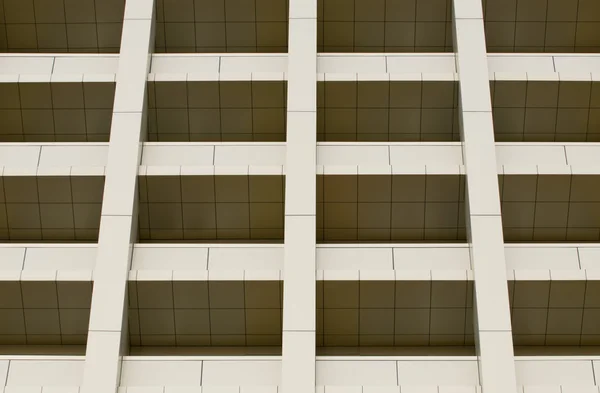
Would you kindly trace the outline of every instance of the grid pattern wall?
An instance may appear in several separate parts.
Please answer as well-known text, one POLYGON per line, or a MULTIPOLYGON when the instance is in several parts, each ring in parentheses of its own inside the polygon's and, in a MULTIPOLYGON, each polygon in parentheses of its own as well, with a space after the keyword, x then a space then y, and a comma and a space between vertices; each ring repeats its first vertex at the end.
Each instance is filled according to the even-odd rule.
POLYGON ((160 53, 199 53, 206 52, 210 53, 229 52, 237 53, 272 52, 276 53, 287 52, 289 0, 156 0, 156 51, 160 53))
POLYGON ((464 241, 466 237, 464 218, 464 176, 456 175, 408 175, 404 176, 360 175, 326 175, 317 177, 317 239, 324 242, 351 241, 409 242, 414 241, 464 241))
POLYGON ((0 50, 4 52, 26 53, 30 52, 63 53, 69 52, 84 53, 118 53, 120 44, 124 10, 125 0, 2 0, 0 7, 2 11, 0 18, 0 50))
POLYGON ((19 173, 11 173, 5 169, 1 183, 2 189, 0 204, 0 235, 4 241, 96 241, 98 236, 104 181, 104 176, 71 176, 68 170, 61 176, 23 176, 19 173))
POLYGON ((449 52, 453 51, 452 38, 452 2, 447 0, 403 0, 397 1, 371 0, 318 0, 318 26, 317 47, 319 52, 449 52))
POLYGON ((3 281, 0 285, 0 293, 2 297, 0 304, 0 313, 3 322, 0 326, 0 345, 22 345, 26 344, 35 345, 70 345, 85 344, 87 337, 87 327, 89 318, 92 289, 92 281, 59 281, 55 273, 45 277, 41 275, 36 278, 32 277, 25 282, 3 281))
POLYGON ((230 277, 231 280, 187 281, 176 280, 150 281, 146 280, 130 281, 129 288, 129 331, 131 344, 135 346, 277 346, 281 345, 282 294, 283 290, 281 281, 262 281, 246 282, 242 271, 239 277, 230 277))
POLYGON ((354 82, 344 81, 336 81, 329 74, 325 74, 325 81, 318 84, 318 96, 317 109, 318 123, 317 132, 318 140, 339 142, 346 141, 459 141, 457 104, 458 100, 458 87, 452 74, 447 75, 449 80, 433 81, 422 80, 412 81, 358 81, 354 82))
MULTIPOLYGON (((0 107, 0 228, 2 243, 94 243, 94 260, 53 255, 31 270, 0 260, 0 350, 35 350, 44 345, 59 354, 67 345, 85 345, 87 354, 79 393, 116 391, 124 353, 248 354, 257 346, 269 354, 280 354, 276 382, 285 393, 292 393, 299 375, 311 388, 324 380, 362 392, 361 370, 374 377, 380 370, 357 359, 340 359, 358 372, 327 370, 316 375, 316 347, 324 354, 452 354, 451 364, 471 362, 472 384, 446 392, 517 393, 516 373, 514 350, 522 346, 555 347, 594 353, 600 344, 599 272, 594 268, 559 261, 561 253, 538 254, 507 269, 503 246, 536 247, 529 243, 600 243, 600 170, 590 149, 577 161, 580 145, 596 146, 600 133, 599 63, 592 54, 600 51, 600 4, 589 0, 0 0, 0 107), (588 53, 590 69, 556 73, 537 70, 542 52, 565 53, 588 53), (39 52, 54 52, 48 75, 13 66, 39 52), (103 73, 89 64, 102 64, 102 53, 118 53, 118 65, 103 73), (58 58, 85 58, 85 62, 54 67, 58 58), (344 250, 318 261, 317 242, 320 248, 344 250), (282 251, 264 256, 240 249, 277 248, 282 251), (373 249, 380 247, 396 250, 384 262, 373 249), (488 70, 488 53, 513 52, 495 57, 494 73, 488 70), (206 253, 193 253, 187 243, 204 244, 206 253), (459 263, 452 249, 463 248, 459 263), (462 355, 481 353, 476 361, 462 355)), ((443 393, 439 382, 415 378, 424 389, 443 393)), ((186 374, 172 362, 168 372, 186 374)))
POLYGON ((566 241, 571 240, 600 242, 600 202, 598 198, 599 176, 580 175, 548 175, 540 174, 536 176, 513 175, 501 177, 501 198, 505 239, 509 241, 566 241))
POLYGON ((283 75, 274 74, 281 80, 267 81, 197 81, 189 80, 181 82, 175 81, 159 81, 149 82, 148 96, 149 118, 148 140, 173 142, 182 141, 285 141, 286 113, 286 84, 283 80, 283 75))
POLYGON ((140 177, 139 230, 140 241, 191 240, 268 241, 281 242, 284 234, 284 176, 236 175, 222 176, 150 176, 140 177))
MULTIPOLYGON (((515 345, 534 346, 575 345, 589 346, 600 344, 600 337, 594 327, 600 323, 600 312, 597 294, 586 281, 582 281, 563 279, 543 281, 538 281, 524 273, 517 280, 509 282, 509 294, 511 305, 512 321, 515 345)), ((555 278, 560 278, 558 273, 555 278)))
POLYGON ((600 5, 594 0, 557 1, 553 0, 529 0, 525 1, 513 0, 483 0, 486 37, 489 52, 557 52, 594 53, 600 49, 600 40, 596 31, 600 26, 600 5))
POLYGON ((496 141, 567 142, 597 142, 600 138, 600 84, 591 81, 591 74, 588 81, 569 81, 565 75, 563 80, 559 80, 558 75, 553 75, 554 80, 541 80, 539 75, 526 75, 526 80, 516 80, 508 81, 496 80, 491 82, 496 141))
POLYGON ((0 83, 0 137, 2 142, 106 142, 109 138, 113 104, 115 84, 110 82, 104 83, 98 82, 84 83, 82 74, 79 82, 61 82, 49 80, 45 83, 34 82, 28 84, 27 75, 22 75, 17 83, 0 83))
POLYGON ((463 272, 463 280, 451 281, 369 281, 367 276, 364 280, 347 280, 343 281, 327 280, 317 283, 317 345, 326 347, 389 346, 473 346, 473 335, 472 282, 467 281, 466 272, 463 272))

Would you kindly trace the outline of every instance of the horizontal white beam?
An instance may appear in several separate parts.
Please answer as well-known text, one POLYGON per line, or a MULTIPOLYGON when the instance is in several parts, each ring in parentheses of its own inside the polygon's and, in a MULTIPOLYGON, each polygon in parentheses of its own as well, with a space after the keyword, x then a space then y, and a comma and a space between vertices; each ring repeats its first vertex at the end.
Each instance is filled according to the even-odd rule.
POLYGON ((317 59, 317 73, 375 73, 379 74, 426 73, 456 73, 455 60, 455 55, 452 53, 431 53, 423 54, 419 53, 391 54, 387 55, 381 54, 318 54, 317 59))
POLYGON ((38 168, 98 167, 102 167, 106 165, 108 150, 108 143, 2 143, 0 146, 0 166, 5 166, 5 173, 8 168, 24 169, 29 171, 38 168))
MULTIPOLYGON (((383 74, 426 73, 456 73, 454 54, 445 53, 417 54, 410 53, 389 55, 377 54, 317 54, 317 73, 360 73, 383 74)), ((243 55, 235 54, 226 55, 198 54, 173 55, 165 54, 154 54, 152 60, 151 73, 159 74, 164 73, 245 73, 254 72, 258 73, 287 72, 287 56, 278 54, 247 54, 243 55)))
POLYGON ((60 386, 65 388, 64 392, 69 392, 68 387, 75 387, 80 386, 83 372, 84 360, 84 356, 0 356, 0 388, 7 386, 6 392, 11 392, 13 387, 16 391, 22 391, 33 392, 37 386, 39 392, 42 386, 60 386))
POLYGON ((141 164, 148 166, 172 165, 181 166, 227 166, 250 165, 260 165, 264 166, 285 164, 285 143, 271 143, 267 144, 249 143, 172 143, 149 142, 144 144, 141 164))
MULTIPOLYGON (((345 54, 323 53, 317 55, 317 72, 336 74, 340 73, 393 74, 433 74, 456 73, 455 55, 451 53, 433 53, 419 54, 415 53, 397 54, 345 54)), ((287 60, 286 54, 153 54, 150 73, 155 74, 196 74, 243 73, 287 73, 287 60)), ((101 75, 116 74, 118 63, 118 54, 0 54, 0 75, 52 75, 83 74, 93 79, 101 75)), ((600 72, 600 55, 556 54, 543 53, 538 54, 504 53, 500 54, 487 54, 489 73, 555 73, 559 72, 572 73, 591 73, 600 72)))
POLYGON ((497 165, 522 166, 534 165, 545 166, 559 166, 570 165, 580 167, 587 167, 591 169, 600 166, 600 143, 496 143, 497 165))
MULTIPOLYGON (((459 143, 447 142, 449 143, 416 143, 412 144, 392 143, 387 144, 377 143, 349 143, 345 144, 325 143, 319 143, 317 147, 317 165, 332 166, 355 166, 360 165, 371 166, 408 165, 412 167, 419 167, 425 165, 456 166, 462 164, 461 148, 459 143)), ((144 150, 142 158, 142 165, 151 166, 228 166, 245 165, 268 166, 285 164, 285 143, 254 144, 220 143, 215 144, 207 143, 169 143, 153 142, 144 144, 144 150)))
MULTIPOLYGON (((457 386, 476 386, 478 381, 472 369, 477 362, 473 356, 423 356, 339 357, 317 356, 317 385, 333 389, 343 387, 364 388, 363 393, 381 391, 382 387, 405 386, 417 384, 425 388, 438 385, 443 389, 455 386, 451 392, 456 392, 457 386)), ((278 371, 281 363, 279 356, 184 356, 124 356, 122 386, 138 387, 143 389, 167 387, 166 393, 176 386, 187 386, 191 390, 195 386, 217 387, 232 386, 241 386, 243 391, 254 386, 263 386, 262 391, 267 392, 270 385, 274 388, 279 384, 278 371)), ((525 387, 525 393, 529 387, 544 386, 546 392, 566 392, 597 392, 596 377, 600 371, 600 356, 515 356, 515 362, 518 384, 525 387)), ((69 388, 79 386, 81 380, 83 356, 41 356, 0 356, 0 379, 11 388, 28 387, 32 391, 43 386, 61 386, 64 392, 70 392, 69 388)))
POLYGON ((501 54, 488 54, 488 66, 489 72, 531 72, 542 73, 565 72, 569 73, 574 72, 578 73, 587 72, 600 72, 600 56, 587 54, 567 54, 541 53, 537 54, 531 53, 503 53, 501 54))
POLYGON ((53 54, 49 55, 37 54, 0 54, 0 74, 7 74, 11 75, 26 74, 42 75, 49 74, 116 74, 119 58, 118 54, 84 54, 80 55, 70 54, 53 54))
POLYGON ((246 54, 242 55, 238 54, 221 54, 217 55, 213 54, 179 54, 175 55, 165 54, 153 54, 150 73, 156 74, 217 73, 246 73, 253 72, 260 73, 287 72, 287 55, 283 54, 246 54))
MULTIPOLYGON (((317 165, 333 167, 346 166, 382 167, 391 166, 416 168, 426 166, 439 167, 459 166, 463 164, 461 144, 457 142, 407 143, 348 143, 320 142, 317 147, 317 165)), ((285 143, 254 144, 234 143, 171 143, 153 142, 144 144, 144 151, 141 165, 154 166, 234 166, 238 165, 277 166, 285 164, 285 143)), ((542 166, 551 171, 553 167, 565 167, 569 165, 593 168, 600 167, 600 143, 496 143, 497 166, 505 165, 509 174, 512 166, 542 166)), ((559 175, 565 171, 560 168, 559 175)))
POLYGON ((255 358, 231 358, 211 360, 193 357, 180 360, 171 360, 167 358, 154 358, 150 357, 138 358, 140 357, 123 357, 121 377, 121 386, 153 386, 157 387, 168 386, 259 386, 276 386, 280 384, 281 366, 281 359, 266 356, 259 359, 255 358))
MULTIPOLYGON (((408 244, 327 244, 317 245, 317 270, 436 270, 469 270, 468 246, 464 244, 408 244)), ((131 269, 136 271, 153 270, 185 271, 196 270, 230 270, 281 270, 283 265, 283 245, 279 244, 135 244, 131 269)), ((93 244, 2 244, 0 248, 0 272, 25 270, 30 271, 56 270, 60 271, 93 270, 97 246, 93 244)), ((600 270, 600 244, 588 243, 579 244, 546 243, 542 244, 505 244, 507 270, 557 270, 600 270)))
POLYGON ((94 269, 97 245, 93 244, 34 244, 30 245, 16 244, 2 244, 0 247, 0 271, 12 270, 13 271, 19 270, 36 271, 48 270, 69 271, 90 271, 94 269))

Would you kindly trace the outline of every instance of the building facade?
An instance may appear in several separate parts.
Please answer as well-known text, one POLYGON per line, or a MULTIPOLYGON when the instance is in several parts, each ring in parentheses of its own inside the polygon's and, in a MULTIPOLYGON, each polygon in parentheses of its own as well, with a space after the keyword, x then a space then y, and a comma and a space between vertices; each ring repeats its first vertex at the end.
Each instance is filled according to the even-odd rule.
POLYGON ((0 0, 0 371, 0 391, 16 393, 599 393, 600 349, 600 1, 594 0, 0 0))

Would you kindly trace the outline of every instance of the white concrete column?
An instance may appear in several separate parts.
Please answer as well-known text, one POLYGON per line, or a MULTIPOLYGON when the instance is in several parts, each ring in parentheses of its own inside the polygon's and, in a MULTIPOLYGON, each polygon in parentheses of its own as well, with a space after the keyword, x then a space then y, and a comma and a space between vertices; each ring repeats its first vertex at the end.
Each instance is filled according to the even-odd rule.
POLYGON ((301 393, 314 392, 315 387, 316 281, 315 273, 316 265, 316 80, 317 62, 316 58, 317 6, 316 0, 290 0, 289 25, 288 90, 286 170, 284 281, 282 378, 281 385, 284 393, 301 393))
POLYGON ((501 213, 495 150, 495 145, 482 5, 481 0, 453 0, 454 16, 454 39, 460 88, 459 115, 464 158, 466 170, 466 202, 468 238, 470 244, 471 266, 474 272, 475 336, 479 365, 480 381, 484 393, 509 393, 517 391, 509 304, 501 213))
POLYGON ((97 253, 84 375, 80 393, 100 393, 115 392, 119 385, 122 356, 128 352, 127 299, 127 283, 133 247, 137 236, 137 176, 142 150, 142 142, 146 135, 146 88, 151 56, 154 46, 154 0, 127 0, 125 10, 111 130, 97 253))

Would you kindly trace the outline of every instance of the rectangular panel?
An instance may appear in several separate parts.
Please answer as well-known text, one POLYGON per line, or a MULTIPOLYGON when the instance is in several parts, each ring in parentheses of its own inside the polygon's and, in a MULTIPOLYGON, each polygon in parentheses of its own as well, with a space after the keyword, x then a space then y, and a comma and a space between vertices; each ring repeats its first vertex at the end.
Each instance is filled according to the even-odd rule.
POLYGON ((435 270, 466 270, 470 269, 469 249, 467 247, 461 248, 456 247, 450 248, 445 248, 441 246, 431 246, 433 247, 414 248, 404 247, 398 248, 394 248, 394 265, 395 269, 435 270))
POLYGON ((446 361, 424 360, 422 361, 398 361, 398 380, 400 385, 443 385, 466 386, 479 384, 477 361, 446 361))
POLYGON ((243 56, 222 56, 220 60, 220 67, 219 72, 225 73, 230 72, 249 72, 256 73, 287 72, 287 56, 283 55, 274 56, 272 55, 247 55, 243 56))
POLYGON ((96 251, 96 247, 87 247, 83 248, 73 247, 28 247, 24 265, 24 269, 31 270, 61 270, 65 269, 72 270, 93 270, 95 263, 96 251))
POLYGON ((391 165, 439 165, 443 166, 450 165, 463 165, 462 148, 459 144, 437 145, 424 145, 402 146, 390 146, 390 159, 391 165))
POLYGON ((535 246, 525 247, 514 247, 506 246, 505 251, 506 265, 507 269, 521 269, 525 270, 532 269, 580 269, 577 248, 557 247, 558 248, 535 246))
POLYGON ((214 165, 214 146, 182 145, 144 143, 141 165, 156 166, 178 166, 182 165, 199 166, 207 166, 214 165))
POLYGON ((208 263, 209 270, 278 270, 283 269, 283 257, 284 251, 283 247, 264 248, 262 247, 258 248, 252 247, 253 248, 236 247, 234 248, 216 247, 211 248, 208 263))
POLYGON ((51 166, 55 167, 76 166, 105 166, 107 163, 108 149, 108 145, 97 146, 77 145, 65 145, 61 146, 45 145, 42 149, 39 160, 39 166, 51 166))
POLYGON ((488 68, 490 73, 495 72, 502 72, 506 73, 513 72, 529 72, 533 71, 538 72, 555 72, 553 58, 551 55, 541 56, 509 55, 488 55, 488 68))
POLYGON ((186 56, 166 55, 153 55, 151 65, 150 72, 155 74, 164 73, 170 74, 179 73, 218 73, 219 69, 220 57, 217 55, 190 55, 186 56))
POLYGON ((381 269, 390 270, 394 269, 392 252, 392 248, 376 248, 330 247, 325 247, 321 246, 316 249, 317 270, 358 270, 362 269, 369 270, 377 270, 381 269))
POLYGON ((55 58, 50 56, 38 57, 25 56, 21 57, 7 56, 0 56, 0 74, 51 74, 55 58))
POLYGON ((498 165, 511 165, 515 166, 524 165, 566 165, 565 152, 564 147, 559 145, 555 146, 549 145, 543 146, 539 146, 524 144, 519 145, 496 145, 496 156, 498 165))
POLYGON ((281 361, 260 361, 256 360, 246 361, 217 361, 205 360, 202 373, 202 386, 258 386, 279 385, 281 373, 281 361))
POLYGON ((394 386, 398 385, 397 378, 396 361, 372 361, 350 360, 339 361, 333 360, 317 360, 316 365, 316 385, 351 386, 363 385, 368 386, 394 386))
POLYGON ((116 74, 118 69, 118 64, 119 60, 118 56, 112 55, 91 55, 89 56, 67 57, 57 56, 55 59, 54 66, 52 70, 53 75, 54 74, 116 74))
POLYGON ((387 72, 391 74, 412 73, 456 73, 455 58, 455 54, 448 54, 431 56, 423 55, 412 55, 398 56, 390 55, 386 57, 387 61, 387 72))
POLYGON ((0 146, 0 165, 7 167, 37 167, 40 154, 41 146, 25 146, 8 145, 4 146, 0 146))
POLYGON ((146 361, 140 360, 124 360, 122 364, 121 379, 121 386, 199 386, 202 379, 202 361, 196 360, 185 361, 165 360, 150 360, 146 361))
POLYGON ((77 361, 49 361, 19 360, 11 360, 6 386, 12 386, 35 385, 40 386, 79 386, 82 380, 84 363, 83 360, 77 361))
POLYGON ((570 146, 568 145, 564 146, 567 163, 570 165, 579 165, 583 167, 588 166, 600 166, 600 145, 592 144, 588 145, 580 145, 570 146))
POLYGON ((154 270, 186 270, 190 269, 197 270, 207 270, 208 247, 179 247, 175 246, 157 247, 146 247, 138 245, 134 247, 131 270, 141 270, 145 269, 154 270))
POLYGON ((0 381, 6 381, 7 379, 8 373, 9 361, 7 360, 2 360, 4 361, 0 361, 0 381))
POLYGON ((518 385, 571 385, 575 384, 588 385, 595 385, 594 374, 591 361, 579 360, 567 361, 569 360, 519 360, 518 357, 515 361, 517 380, 518 385))
POLYGON ((557 55, 553 56, 554 64, 556 72, 596 72, 600 71, 600 56, 587 55, 585 56, 563 56, 557 55))
POLYGON ((325 146, 321 145, 317 147, 317 165, 330 165, 334 166, 355 165, 390 165, 389 157, 388 146, 362 146, 358 145, 350 146, 325 146))
POLYGON ((214 165, 221 165, 225 166, 230 165, 285 165, 285 155, 286 149, 285 145, 263 146, 257 145, 235 146, 222 146, 216 145, 215 151, 214 165))
MULTIPOLYGON (((0 270, 19 270, 23 269, 24 263, 25 251, 25 247, 0 247, 0 270)), ((0 377, 1 380, 1 374, 0 377)))
POLYGON ((319 55, 317 58, 317 73, 387 73, 386 59, 386 56, 369 56, 361 55, 357 56, 347 55, 319 55))
POLYGON ((582 247, 578 249, 580 264, 582 269, 600 269, 600 248, 594 248, 582 247))

